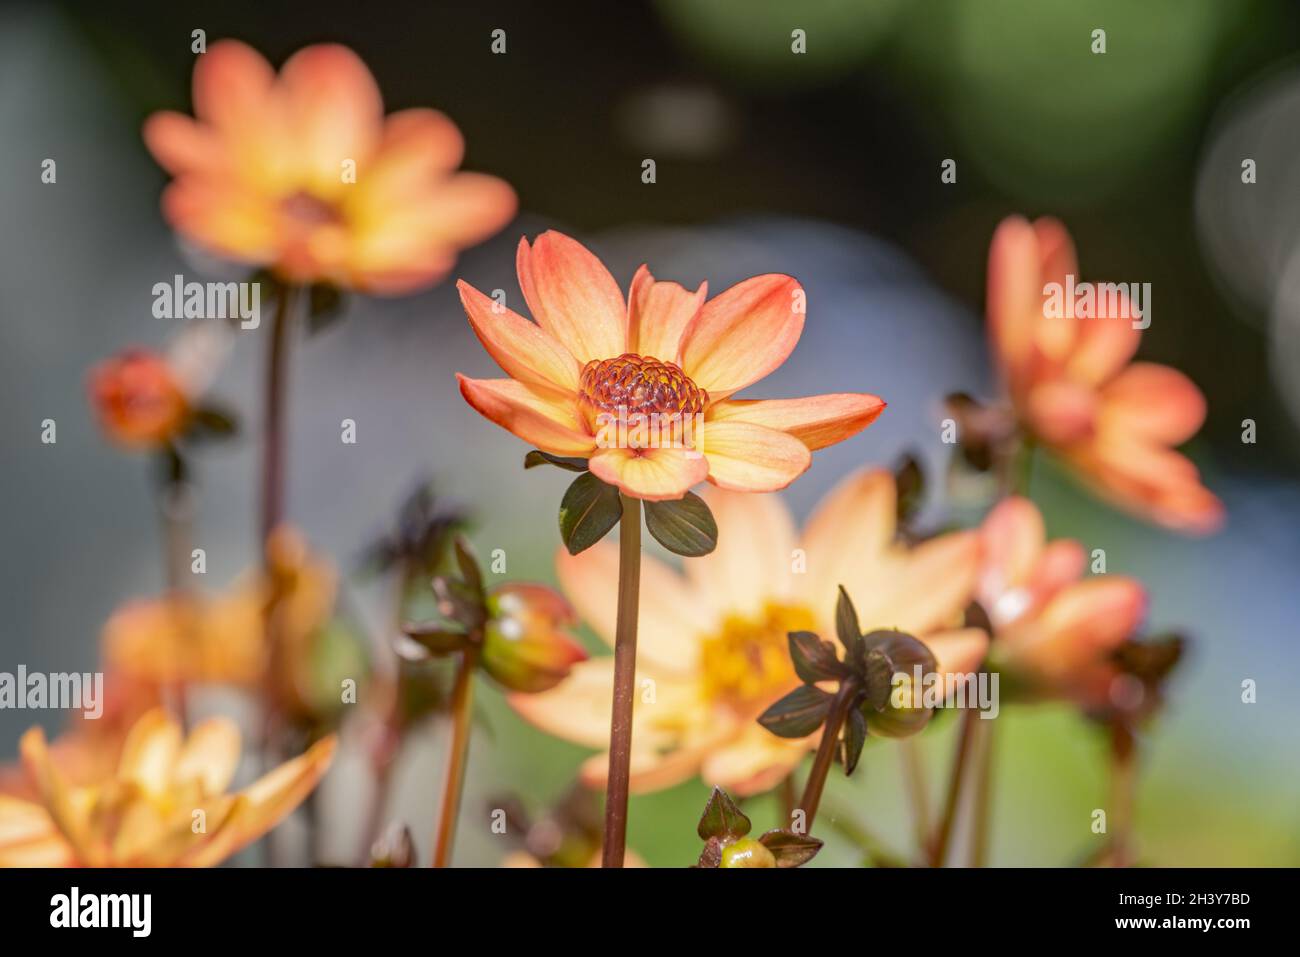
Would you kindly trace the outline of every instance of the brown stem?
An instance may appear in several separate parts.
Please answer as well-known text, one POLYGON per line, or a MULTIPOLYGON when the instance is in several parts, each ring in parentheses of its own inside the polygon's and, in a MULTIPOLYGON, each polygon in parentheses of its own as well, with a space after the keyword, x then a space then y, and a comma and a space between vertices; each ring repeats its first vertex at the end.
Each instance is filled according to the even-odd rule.
POLYGON ((971 852, 971 866, 977 868, 987 866, 988 852, 991 824, 993 758, 995 735, 994 718, 986 722, 981 719, 980 745, 974 801, 971 852))
POLYGON ((958 742, 949 781, 943 813, 938 830, 930 845, 929 864, 933 867, 941 867, 945 859, 952 834, 962 791, 978 709, 968 708, 963 710, 958 742))
POLYGON ((1136 751, 1134 738, 1131 731, 1118 721, 1111 729, 1111 864, 1115 867, 1127 867, 1131 865, 1132 857, 1131 835, 1133 823, 1136 794, 1136 751))
POLYGON ((640 500, 621 493, 622 513, 620 524, 620 550, 613 690, 608 773, 602 851, 602 868, 622 868, 624 863, 627 824, 636 661, 637 623, 639 608, 641 509, 640 500))
POLYGON ((261 518, 260 523, 261 540, 264 545, 271 532, 284 516, 284 410, 292 309, 297 293, 297 287, 286 285, 281 287, 272 323, 267 369, 264 415, 261 518))
MULTIPOLYGON (((190 581, 189 569, 192 533, 193 505, 189 487, 182 482, 167 482, 162 488, 159 506, 161 516, 164 542, 164 568, 167 591, 175 598, 188 593, 190 581)), ((192 648, 178 648, 178 672, 175 680, 165 690, 166 702, 181 723, 183 729, 188 729, 187 680, 189 673, 185 666, 192 648)), ((193 636, 185 635, 181 640, 187 640, 193 636)))
POLYGON ((856 682, 852 679, 842 681, 829 709, 813 764, 799 806, 804 813, 804 833, 810 833, 814 822, 828 774, 834 759, 841 729, 857 690, 856 682))
POLYGON ((472 716, 473 678, 479 654, 477 644, 472 642, 462 655, 454 686, 451 705, 452 713, 452 737, 448 751, 443 794, 436 834, 433 867, 440 868, 449 866, 464 783, 464 778, 472 716))
POLYGON ((796 806, 797 796, 795 788, 794 773, 792 772, 784 777, 778 787, 778 797, 786 826, 792 821, 796 806))
POLYGON ((924 853, 930 833, 929 790, 924 767, 915 737, 899 739, 899 751, 903 767, 904 782, 909 803, 912 809, 914 832, 918 853, 924 853))

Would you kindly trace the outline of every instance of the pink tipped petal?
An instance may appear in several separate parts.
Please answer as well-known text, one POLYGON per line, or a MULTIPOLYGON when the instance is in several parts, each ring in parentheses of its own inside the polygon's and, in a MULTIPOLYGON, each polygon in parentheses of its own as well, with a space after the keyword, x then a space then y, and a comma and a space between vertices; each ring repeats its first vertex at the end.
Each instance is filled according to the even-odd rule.
MULTIPOLYGON (((638 657, 665 673, 690 676, 697 664, 699 637, 707 633, 713 622, 707 602, 689 582, 652 556, 642 557, 638 626, 638 657)), ((556 570, 561 586, 581 619, 612 647, 614 642, 617 611, 618 548, 606 539, 575 556, 560 547, 556 559, 556 570)))
POLYGON ((341 188, 341 171, 346 160, 354 160, 361 176, 366 161, 379 141, 382 130, 383 105, 375 80, 361 59, 347 47, 336 44, 319 44, 304 48, 291 56, 282 69, 279 82, 291 128, 292 143, 302 167, 315 186, 335 192, 341 188))
POLYGON ((1027 397, 1028 418, 1037 437, 1050 445, 1066 445, 1088 437, 1094 428, 1098 409, 1097 395, 1091 388, 1068 381, 1056 379, 1033 386, 1027 397))
POLYGON ((1205 534, 1215 531, 1222 525, 1224 514, 1222 503, 1201 484, 1198 470, 1188 458, 1173 450, 1130 433, 1108 432, 1082 448, 1069 450, 1066 458, 1101 494, 1119 507, 1178 531, 1190 534, 1205 534))
POLYGON ((1004 592, 1025 586, 1037 567, 1047 539, 1042 515, 1031 500, 1018 496, 1003 500, 989 513, 980 530, 981 543, 983 548, 983 567, 981 592, 995 600, 1004 592))
POLYGON ((848 580, 849 569, 864 563, 875 564, 893 541, 896 529, 897 497, 893 476, 884 469, 862 469, 848 476, 823 498, 804 527, 802 544, 806 553, 808 577, 836 583, 848 580))
POLYGON ((1043 551, 1041 557, 1028 582, 1029 591, 1040 602, 1045 601, 1082 576, 1086 565, 1086 555, 1083 546, 1078 542, 1067 538, 1050 542, 1043 551))
POLYGON ((576 240, 555 231, 547 231, 538 237, 530 249, 526 239, 521 239, 516 257, 519 281, 526 300, 538 324, 568 348, 580 362, 616 357, 625 351, 627 308, 618 285, 600 260, 576 240))
POLYGON ((1079 582, 1062 591, 1046 605, 1040 615, 1032 638, 1018 646, 1017 656, 1029 661, 1052 680, 1068 679, 1073 672, 1095 661, 1132 636, 1145 614, 1146 600, 1145 592, 1137 582, 1117 576, 1107 576, 1079 582))
POLYGON ((1020 390, 1029 373, 1037 321, 1043 315, 1043 298, 1037 238, 1029 222, 1018 215, 1003 220, 996 229, 989 249, 987 307, 989 328, 995 355, 1013 394, 1020 390))
POLYGON ((1203 394, 1183 373, 1166 366, 1138 361, 1130 365, 1103 390, 1103 414, 1106 418, 1108 428, 1129 429, 1162 443, 1177 445, 1192 437, 1203 424, 1206 413, 1206 404, 1203 394))
POLYGON ((1113 378, 1132 358, 1137 350, 1142 332, 1133 326, 1134 320, 1121 316, 1105 316, 1071 320, 1079 324, 1079 331, 1074 350, 1066 362, 1065 374, 1076 381, 1095 386, 1101 385, 1113 378))
POLYGON ((224 149, 218 137, 210 127, 199 124, 189 117, 176 112, 162 111, 149 116, 143 128, 143 138, 148 149, 163 168, 175 176, 185 172, 210 172, 220 169, 225 159, 224 149))
POLYGON ((936 671, 942 675, 968 674, 976 671, 983 661, 989 646, 989 636, 980 628, 960 628, 933 633, 925 636, 923 642, 935 656, 937 663, 936 671))
POLYGON ((521 381, 576 392, 578 387, 579 365, 567 349, 538 326, 493 300, 462 280, 457 283, 463 305, 475 334, 488 352, 507 374, 521 381))
POLYGON ((193 88, 193 104, 196 117, 226 133, 237 135, 252 116, 261 114, 267 107, 275 75, 269 63, 251 47, 236 40, 220 40, 197 58, 194 71, 193 88))
POLYGON ((803 291, 797 281, 786 275, 766 274, 743 281, 707 302, 683 333, 681 345, 681 366, 697 385, 720 399, 766 376, 782 364, 796 345, 804 324, 803 291))
POLYGON ((973 598, 980 564, 981 548, 978 534, 971 530, 946 534, 927 540, 914 548, 906 555, 904 567, 891 593, 881 606, 884 617, 878 624, 919 634, 956 624, 973 598))
POLYGON ((679 364, 680 341, 684 330, 700 311, 707 294, 707 284, 703 282, 695 292, 691 292, 674 282, 656 280, 644 264, 635 275, 630 288, 628 306, 629 310, 627 351, 679 364))
POLYGON ((1038 247, 1040 277, 1043 283, 1054 282, 1065 285, 1067 275, 1073 275, 1077 281, 1079 272, 1075 247, 1069 232, 1061 221, 1052 217, 1039 217, 1032 225, 1038 247))
POLYGON ((674 500, 682 498, 691 488, 709 477, 709 461, 697 452, 672 448, 642 449, 609 448, 596 450, 588 464, 593 475, 633 497, 651 501, 674 500))
POLYGON ((513 379, 477 380, 457 374, 461 392, 469 404, 487 418, 544 451, 567 456, 587 456, 594 450, 594 437, 582 432, 572 405, 549 397, 513 379))
POLYGON ((785 488, 811 465, 811 453, 803 443, 786 433, 747 423, 735 422, 707 423, 703 431, 703 440, 709 480, 721 488, 750 492, 770 492, 785 488))
POLYGON ((439 242, 459 247, 473 245, 496 233, 513 218, 518 206, 516 193, 505 181, 493 176, 472 172, 461 172, 449 177, 429 193, 423 202, 413 207, 412 227, 424 231, 439 242))
POLYGON ((759 617, 767 604, 785 599, 789 595, 796 534, 792 518, 779 496, 729 491, 711 487, 701 493, 712 512, 718 527, 718 545, 711 554, 684 562, 684 569, 699 593, 721 616, 732 614, 759 617))
POLYGON ((872 424, 886 407, 886 403, 874 394, 837 393, 803 398, 779 400, 726 400, 711 406, 708 415, 709 421, 748 422, 787 433, 800 440, 812 451, 835 444, 848 438, 872 424))

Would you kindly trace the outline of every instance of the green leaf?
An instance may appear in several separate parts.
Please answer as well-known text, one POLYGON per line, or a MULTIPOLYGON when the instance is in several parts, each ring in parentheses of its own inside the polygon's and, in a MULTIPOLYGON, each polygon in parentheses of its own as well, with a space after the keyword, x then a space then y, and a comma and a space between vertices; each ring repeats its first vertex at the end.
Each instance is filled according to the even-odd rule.
POLYGON ((702 840, 707 841, 714 838, 735 840, 745 836, 752 829, 750 820, 721 788, 714 786, 697 828, 697 833, 702 840))
POLYGON ((562 469, 574 472, 585 472, 588 468, 588 460, 580 457, 563 457, 554 455, 538 450, 532 450, 525 456, 524 468, 529 469, 541 465, 552 465, 562 469))
POLYGON ((804 685, 791 692, 773 704, 757 719, 758 723, 777 736, 788 738, 801 738, 813 733, 823 724, 833 696, 814 686, 804 685))
POLYGON ((310 335, 318 334, 332 324, 344 314, 345 301, 341 291, 336 287, 328 284, 320 283, 310 286, 308 298, 307 328, 310 335))
POLYGON ((723 849, 721 841, 716 837, 712 837, 707 840, 695 867, 712 869, 720 867, 723 849))
POLYGON ((835 647, 815 634, 807 631, 788 632, 789 649, 795 671, 799 678, 807 684, 814 684, 820 681, 840 679, 848 672, 839 659, 835 647))
POLYGON ((840 585, 838 591, 838 597, 836 609, 836 626, 837 636, 846 651, 846 661, 853 670, 857 670, 861 667, 862 659, 866 649, 863 645, 861 631, 856 611, 844 587, 840 585))
POLYGON ((477 559, 468 541, 461 535, 456 535, 454 541, 454 552, 462 578, 468 587, 484 599, 484 584, 477 559))
POLYGON ((685 557, 698 557, 709 554, 716 548, 718 533, 716 522, 707 504, 696 494, 689 492, 681 499, 674 501, 645 501, 645 525, 652 536, 669 551, 685 557))
POLYGON ((463 650, 468 646, 469 640, 465 633, 449 629, 440 624, 416 623, 403 624, 402 632, 435 655, 444 655, 463 650))
POLYGON ((195 438, 224 438, 234 435, 237 430, 237 421, 232 413, 210 406, 197 408, 191 415, 191 424, 195 438))
POLYGON ((808 835, 801 835, 786 829, 773 829, 763 834, 758 840, 775 856, 778 868, 791 868, 798 867, 808 862, 819 852, 823 845, 822 841, 808 835))
POLYGON ((560 506, 559 523, 562 540, 571 555, 579 554, 605 536, 619 521, 622 515, 622 504, 617 488, 604 483, 591 474, 586 472, 573 482, 565 493, 560 506))
POLYGON ((865 716, 858 708, 851 708, 847 717, 840 742, 839 756, 846 776, 851 775, 856 768, 867 737, 867 724, 865 716))
POLYGON ((896 516, 899 527, 906 528, 919 510, 924 496, 924 477, 919 460, 908 451, 901 458, 895 468, 895 479, 897 494, 896 516))
POLYGON ((872 648, 865 656, 864 680, 866 705, 876 711, 882 711, 888 703, 891 692, 894 669, 887 655, 878 648, 872 648))

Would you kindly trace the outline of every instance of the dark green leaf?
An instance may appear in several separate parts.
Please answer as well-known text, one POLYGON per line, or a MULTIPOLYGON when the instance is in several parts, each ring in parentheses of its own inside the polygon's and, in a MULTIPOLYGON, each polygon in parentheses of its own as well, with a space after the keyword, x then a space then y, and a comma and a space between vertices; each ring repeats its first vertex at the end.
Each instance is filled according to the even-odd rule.
POLYGON ((897 494, 897 520, 900 527, 908 526, 919 510, 924 494, 924 477, 919 460, 909 452, 903 455, 895 468, 895 478, 897 494))
POLYGON ((652 536, 669 551, 685 557, 699 557, 711 553, 717 545, 718 530, 713 515, 704 500, 694 493, 688 492, 682 499, 674 501, 645 501, 645 525, 652 536))
POLYGON ((439 575, 432 578, 431 583, 437 603, 438 612, 444 617, 461 625, 468 631, 482 626, 488 614, 484 604, 482 592, 471 588, 467 583, 445 576, 439 575))
POLYGON ((852 669, 856 670, 861 667, 862 656, 865 652, 862 642, 862 635, 856 611, 844 587, 839 585, 836 613, 836 626, 837 636, 846 651, 846 661, 852 669))
POLYGON ((788 633, 789 648, 796 675, 808 685, 821 681, 838 679, 848 672, 839 659, 835 647, 829 642, 822 640, 814 633, 802 631, 788 633))
POLYGON ((189 470, 186 462, 179 449, 171 443, 167 443, 160 451, 159 464, 159 473, 162 484, 176 486, 185 483, 189 476, 189 470))
POLYGON ((723 847, 721 841, 715 837, 711 837, 707 841, 695 866, 699 868, 717 868, 721 865, 723 847))
POLYGON ((477 559, 468 541, 461 535, 456 535, 454 541, 454 551, 458 566, 463 580, 470 589, 479 595, 481 599, 485 598, 483 582, 477 559))
POLYGON ((831 695, 814 686, 804 685, 791 692, 773 704, 758 718, 758 722, 768 730, 779 737, 800 738, 812 734, 822 725, 832 700, 831 695))
POLYGON ((586 472, 572 483, 562 499, 559 514, 559 523, 562 540, 570 554, 575 555, 585 550, 605 536, 621 519, 622 505, 618 489, 604 483, 591 474, 586 472))
POLYGON ((408 623, 403 626, 403 633, 437 656, 463 650, 470 641, 465 633, 449 629, 440 624, 408 623))
POLYGON ((967 607, 964 613, 964 627, 979 628, 983 630, 989 635, 993 634, 992 624, 987 612, 979 602, 972 601, 967 607))
POLYGON ((1147 684, 1158 684, 1168 675, 1181 658, 1187 641, 1180 634, 1172 633, 1139 641, 1126 641, 1117 647, 1111 658, 1121 670, 1135 676, 1147 684))
POLYGON ((846 776, 851 775, 855 769, 866 741, 867 733, 867 725, 865 717, 858 708, 851 708, 846 720, 841 739, 839 756, 845 772, 846 776))
POLYGON ((882 711, 888 703, 892 687, 894 668, 887 655, 878 648, 873 648, 866 653, 863 679, 865 688, 865 698, 867 706, 876 711, 882 711))
POLYGON ((344 314, 344 297, 338 288, 327 284, 314 284, 309 291, 309 303, 307 319, 307 327, 309 334, 315 335, 329 326, 344 314))
POLYGON ((715 786, 711 794, 697 828, 697 833, 702 840, 708 841, 713 838, 734 840, 745 836, 750 831, 751 823, 749 819, 723 790, 715 786))
POLYGON ((524 464, 525 470, 541 465, 549 464, 565 470, 576 472, 585 472, 588 468, 588 459, 576 457, 563 457, 554 455, 538 450, 531 450, 525 457, 524 464))
POLYGON ((808 835, 801 835, 786 829, 773 829, 763 834, 758 840, 775 856, 778 868, 794 868, 805 864, 817 854, 823 845, 822 841, 808 835))
POLYGON ((203 437, 222 438, 234 435, 237 430, 237 421, 232 413, 210 406, 205 406, 195 410, 191 417, 191 423, 196 437, 203 437))

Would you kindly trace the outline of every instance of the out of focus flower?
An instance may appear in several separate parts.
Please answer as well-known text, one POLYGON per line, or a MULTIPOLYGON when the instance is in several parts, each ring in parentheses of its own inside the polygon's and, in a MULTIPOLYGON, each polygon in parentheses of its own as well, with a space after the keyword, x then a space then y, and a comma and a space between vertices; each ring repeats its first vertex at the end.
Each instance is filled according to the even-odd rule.
POLYGON ((193 82, 194 119, 175 112, 156 112, 144 125, 144 140, 156 159, 174 178, 162 197, 163 213, 174 228, 200 246, 232 259, 271 268, 283 281, 300 284, 324 283, 382 294, 406 293, 439 280, 451 269, 458 251, 495 233, 515 214, 516 197, 506 182, 484 174, 457 172, 465 148, 459 130, 445 115, 429 109, 407 109, 385 117, 378 87, 364 63, 349 49, 332 43, 307 47, 291 56, 278 75, 260 54, 242 43, 225 39, 197 58, 193 82))
POLYGON ((1077 317, 1072 306, 1058 314, 1045 308, 1048 284, 1055 283, 1063 290, 1076 288, 1078 265, 1072 240, 1061 222, 1046 217, 1031 223, 1018 216, 1003 220, 992 239, 988 272, 988 320, 994 355, 1019 422, 1038 441, 1050 447, 1100 494, 1123 508, 1184 532, 1208 533, 1222 523, 1223 511, 1220 501, 1202 485, 1196 467, 1172 447, 1188 440, 1202 425, 1207 411, 1203 394, 1184 374, 1163 365, 1132 361, 1142 334, 1121 285, 1114 296, 1097 294, 1092 317, 1077 317))
POLYGON ((160 446, 177 438, 183 430, 191 412, 189 400, 178 378, 162 355, 143 349, 130 349, 102 362, 92 370, 89 380, 90 401, 101 426, 109 437, 120 444, 131 447, 160 446))
POLYGON ((997 505, 982 525, 983 560, 977 594, 989 617, 994 636, 991 653, 992 667, 1009 671, 1016 685, 1033 695, 1065 697, 1092 709, 1106 706, 1112 693, 1112 680, 1120 676, 1114 654, 1135 634, 1146 610, 1146 593, 1139 583, 1125 576, 1107 575, 1084 578, 1085 553, 1079 542, 1064 539, 1047 542, 1042 515, 1029 499, 1012 497, 997 505))
POLYGON ((19 748, 40 803, 0 796, 0 866, 211 866, 219 863, 277 825, 309 794, 331 764, 336 739, 326 738, 238 793, 225 792, 238 764, 240 745, 238 729, 226 718, 203 721, 185 738, 178 724, 161 709, 140 717, 127 737, 115 772, 89 784, 75 785, 64 778, 39 727, 25 733, 19 748))
MULTIPOLYGON (((988 638, 980 629, 960 627, 976 581, 980 548, 975 532, 948 533, 910 548, 896 539, 896 490, 893 476, 885 470, 865 470, 848 477, 822 502, 799 537, 780 497, 709 490, 706 497, 719 525, 719 547, 706 557, 686 560, 684 577, 649 556, 642 559, 638 639, 638 676, 630 786, 640 793, 669 787, 698 773, 707 782, 744 796, 764 791, 784 778, 816 743, 816 736, 792 740, 773 736, 754 721, 767 706, 797 685, 786 634, 806 629, 833 635, 838 583, 854 596, 861 621, 914 634, 932 650, 940 672, 970 673, 984 657, 988 638)), ((577 665, 568 681, 541 695, 510 697, 513 707, 542 730, 595 749, 608 745, 613 658, 603 657, 577 665)), ((616 618, 617 548, 601 542, 575 557, 562 550, 556 560, 562 587, 582 617, 612 645, 616 618)), ((609 758, 604 753, 587 760, 581 771, 584 782, 595 787, 605 780, 609 758)))
POLYGON ((636 498, 674 501, 706 478, 720 487, 745 491, 769 491, 786 487, 810 466, 811 452, 848 438, 873 422, 886 405, 874 395, 844 393, 789 400, 735 400, 731 396, 777 369, 793 350, 804 324, 804 292, 795 279, 774 273, 747 279, 707 302, 705 285, 692 293, 673 282, 657 281, 643 265, 632 280, 627 301, 605 266, 585 247, 563 234, 548 230, 531 246, 522 238, 517 251, 518 280, 535 324, 461 281, 461 298, 476 335, 509 378, 478 380, 458 375, 462 395, 480 413, 548 454, 588 458, 592 475, 636 498))

